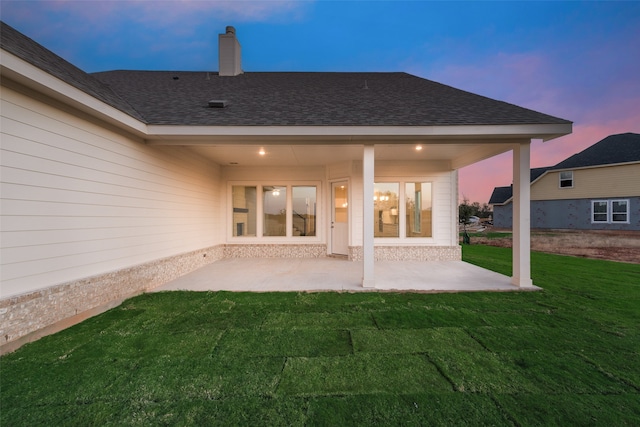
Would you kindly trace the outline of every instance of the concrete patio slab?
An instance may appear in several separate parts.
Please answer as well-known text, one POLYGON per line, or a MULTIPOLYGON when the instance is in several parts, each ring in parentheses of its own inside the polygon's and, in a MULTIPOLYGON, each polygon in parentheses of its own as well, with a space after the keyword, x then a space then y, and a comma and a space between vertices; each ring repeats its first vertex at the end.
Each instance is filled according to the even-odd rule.
MULTIPOLYGON (((460 261, 427 262, 421 261, 378 261, 375 265, 375 288, 363 288, 361 284, 362 280, 362 262, 354 262, 338 258, 329 258, 303 259, 262 258, 256 259, 239 258, 220 260, 154 289, 153 292, 175 290, 210 291, 246 291, 257 292, 286 291, 345 291, 350 292, 373 291, 450 292, 495 291, 514 291, 523 290, 511 284, 509 277, 460 261)), ((541 288, 533 287, 525 290, 538 290, 541 288)))

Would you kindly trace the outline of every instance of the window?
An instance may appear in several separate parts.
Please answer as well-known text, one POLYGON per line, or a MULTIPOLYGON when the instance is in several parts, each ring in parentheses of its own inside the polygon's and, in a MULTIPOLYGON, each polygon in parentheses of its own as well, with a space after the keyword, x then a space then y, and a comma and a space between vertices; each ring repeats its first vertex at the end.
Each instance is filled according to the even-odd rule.
POLYGON ((318 185, 288 184, 277 185, 269 183, 264 185, 259 184, 245 185, 232 184, 230 188, 230 201, 232 212, 231 237, 260 239, 264 237, 269 238, 298 238, 317 237, 317 219, 318 185))
POLYGON ((428 182, 401 182, 374 183, 374 238, 427 238, 433 236, 432 217, 432 183, 428 182))
POLYGON ((292 236, 316 236, 316 186, 292 186, 292 236))
POLYGON ((399 237, 399 195, 399 183, 374 183, 374 237, 399 237))
POLYGON ((406 237, 432 237, 432 206, 431 183, 414 182, 416 183, 405 183, 405 199, 406 237))
POLYGON ((559 184, 560 188, 573 188, 573 171, 562 171, 564 172, 560 172, 559 179, 559 184))
POLYGON ((592 201, 592 209, 593 215, 592 222, 597 223, 608 223, 608 201, 592 201))
POLYGON ((612 200, 611 202, 612 210, 611 208, 612 215, 611 222, 616 223, 629 223, 629 200, 612 200))
POLYGON ((263 236, 286 236, 286 217, 287 187, 281 186, 263 186, 262 190, 263 192, 263 236))
POLYGON ((594 200, 592 203, 592 223, 629 223, 629 200, 594 200))
POLYGON ((257 202, 256 198, 257 192, 255 186, 232 186, 233 232, 233 236, 256 236, 257 202))

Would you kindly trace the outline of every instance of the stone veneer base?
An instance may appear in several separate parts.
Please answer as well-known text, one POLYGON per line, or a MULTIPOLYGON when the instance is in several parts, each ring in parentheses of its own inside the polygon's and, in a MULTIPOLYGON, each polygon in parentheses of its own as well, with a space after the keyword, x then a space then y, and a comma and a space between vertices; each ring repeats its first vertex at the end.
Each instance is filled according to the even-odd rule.
MULTIPOLYGON (((327 246, 323 244, 280 245, 275 244, 255 245, 220 245, 154 261, 125 269, 65 283, 25 294, 10 297, 0 300, 0 354, 15 350, 24 344, 67 327, 119 305, 124 299, 152 289, 215 261, 226 258, 319 258, 327 256, 327 246)), ((409 260, 438 261, 461 260, 461 246, 447 247, 437 246, 375 246, 375 260, 409 260)), ((349 247, 349 259, 355 261, 362 260, 362 247, 349 247)))
MULTIPOLYGON (((458 245, 454 246, 374 246, 374 259, 377 261, 458 261, 462 259, 462 253, 461 246, 458 245)), ((349 259, 355 261, 362 261, 362 246, 351 246, 349 249, 349 259)))
POLYGON ((212 247, 161 259, 116 271, 68 282, 32 292, 10 297, 0 300, 0 354, 15 350, 21 345, 39 338, 47 333, 52 333, 116 306, 125 299, 156 287, 215 261, 223 258, 223 246, 212 247))

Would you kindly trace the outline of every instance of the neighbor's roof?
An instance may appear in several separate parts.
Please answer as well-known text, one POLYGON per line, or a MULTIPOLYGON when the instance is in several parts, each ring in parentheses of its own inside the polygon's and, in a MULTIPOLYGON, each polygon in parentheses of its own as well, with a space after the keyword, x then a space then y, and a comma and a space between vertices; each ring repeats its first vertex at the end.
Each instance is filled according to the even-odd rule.
MULTIPOLYGON (((495 187, 489 201, 489 205, 499 205, 504 203, 511 199, 513 195, 513 186, 505 186, 503 187, 495 187)), ((551 168, 549 167, 543 167, 539 168, 532 168, 530 171, 530 182, 534 181, 548 170, 551 168)))
MULTIPOLYGON (((594 144, 586 149, 570 157, 551 167, 531 169, 531 183, 539 177, 547 171, 573 169, 580 168, 601 166, 634 162, 640 162, 640 134, 632 133, 619 134, 611 135, 594 144)), ((505 187, 495 187, 488 203, 494 205, 504 204, 512 198, 512 186, 505 187)))
POLYGON ((619 134, 611 135, 605 138, 584 150, 562 161, 551 168, 552 170, 567 169, 571 169, 634 162, 640 162, 640 134, 632 133, 619 134))
POLYGON ((173 125, 230 126, 411 126, 555 124, 568 124, 572 122, 510 104, 474 94, 405 73, 323 73, 250 72, 231 77, 222 77, 213 72, 164 71, 115 71, 87 74, 4 23, 2 27, 2 48, 37 67, 146 124, 173 125), (229 105, 224 108, 209 108, 209 100, 227 100, 229 105))

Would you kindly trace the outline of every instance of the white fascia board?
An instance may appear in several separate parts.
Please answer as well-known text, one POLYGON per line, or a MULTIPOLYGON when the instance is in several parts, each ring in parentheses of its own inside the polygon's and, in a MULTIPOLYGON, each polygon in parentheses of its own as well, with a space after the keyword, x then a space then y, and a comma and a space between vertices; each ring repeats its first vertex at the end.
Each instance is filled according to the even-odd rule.
POLYGON ((12 54, 4 50, 0 50, 0 74, 21 84, 74 107, 117 126, 128 130, 142 137, 147 134, 147 125, 119 110, 101 101, 81 90, 69 84, 12 54))
POLYGON ((148 125, 149 144, 159 145, 179 143, 178 138, 196 138, 201 137, 226 139, 231 142, 239 139, 264 138, 304 138, 348 141, 352 142, 378 139, 387 141, 412 139, 457 140, 463 138, 488 140, 519 139, 550 139, 571 133, 572 124, 561 124, 497 125, 414 126, 194 126, 148 125))

